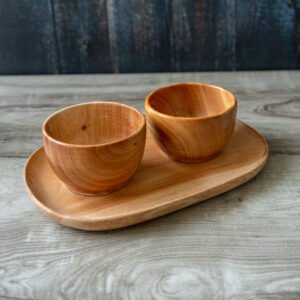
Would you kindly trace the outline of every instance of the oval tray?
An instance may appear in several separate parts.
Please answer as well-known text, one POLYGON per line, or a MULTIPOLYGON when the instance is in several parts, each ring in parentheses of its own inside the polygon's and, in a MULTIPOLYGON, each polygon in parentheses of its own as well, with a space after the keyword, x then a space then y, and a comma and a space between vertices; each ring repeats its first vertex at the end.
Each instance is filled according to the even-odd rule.
POLYGON ((161 216, 202 201, 230 190, 244 183, 256 175, 263 168, 268 156, 268 146, 264 138, 253 129, 244 123, 238 121, 231 139, 222 154, 215 159, 205 163, 195 164, 183 164, 172 161, 158 148, 150 134, 147 137, 145 154, 139 169, 127 186, 116 192, 102 196, 89 197, 71 193, 58 179, 50 167, 43 148, 39 149, 30 156, 25 168, 25 184, 30 195, 39 208, 49 217, 58 223, 74 228, 93 231, 114 229, 128 226, 161 216))

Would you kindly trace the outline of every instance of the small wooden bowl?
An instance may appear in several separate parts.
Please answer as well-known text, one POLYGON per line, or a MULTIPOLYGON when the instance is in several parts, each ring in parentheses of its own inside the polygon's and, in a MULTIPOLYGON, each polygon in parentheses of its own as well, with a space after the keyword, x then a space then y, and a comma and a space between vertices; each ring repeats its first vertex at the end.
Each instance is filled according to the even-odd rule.
POLYGON ((110 102, 92 102, 71 106, 61 110, 50 116, 44 123, 42 128, 45 151, 51 166, 58 178, 73 192, 88 195, 107 193, 117 190, 126 184, 136 171, 141 161, 144 152, 146 133, 146 124, 144 115, 134 108, 123 104, 110 102))
POLYGON ((157 143, 164 152, 173 160, 185 163, 194 163, 207 161, 216 157, 222 151, 232 135, 236 120, 237 104, 236 98, 231 92, 219 87, 202 83, 179 83, 160 88, 152 92, 146 97, 145 106, 148 123, 157 143))

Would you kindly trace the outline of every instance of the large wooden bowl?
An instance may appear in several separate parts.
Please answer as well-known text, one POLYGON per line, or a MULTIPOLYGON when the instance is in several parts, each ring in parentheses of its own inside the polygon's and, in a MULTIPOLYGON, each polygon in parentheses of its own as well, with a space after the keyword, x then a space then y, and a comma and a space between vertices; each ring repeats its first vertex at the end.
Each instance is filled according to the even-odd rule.
POLYGON ((179 83, 160 88, 152 92, 146 97, 145 106, 148 123, 156 141, 161 149, 173 160, 186 163, 194 163, 207 161, 219 155, 232 135, 235 124, 237 108, 237 104, 235 96, 231 92, 219 87, 202 83, 179 83))
POLYGON ((137 169, 141 161, 144 151, 146 132, 146 124, 144 115, 134 108, 123 104, 110 102, 91 102, 72 106, 59 111, 51 116, 44 122, 42 130, 43 134, 45 151, 51 166, 58 178, 73 192, 84 194, 98 194, 112 192, 124 186, 133 175, 137 169))

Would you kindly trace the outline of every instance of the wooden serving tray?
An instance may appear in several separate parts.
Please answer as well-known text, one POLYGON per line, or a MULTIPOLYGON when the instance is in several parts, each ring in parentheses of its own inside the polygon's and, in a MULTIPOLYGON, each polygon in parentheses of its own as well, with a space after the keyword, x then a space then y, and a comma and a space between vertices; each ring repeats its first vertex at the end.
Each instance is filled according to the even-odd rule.
POLYGON ((160 151, 149 133, 147 140, 145 154, 140 167, 135 175, 126 187, 116 192, 103 196, 92 197, 73 194, 61 183, 53 172, 49 165, 43 148, 39 149, 30 156, 25 168, 25 182, 28 191, 33 200, 47 216, 61 224, 75 228, 93 231, 114 229, 128 226, 161 216, 202 201, 230 190, 244 183, 256 175, 263 168, 268 156, 268 146, 264 138, 248 125, 238 121, 231 140, 221 155, 215 159, 205 163, 193 164, 183 164, 172 161, 160 151))

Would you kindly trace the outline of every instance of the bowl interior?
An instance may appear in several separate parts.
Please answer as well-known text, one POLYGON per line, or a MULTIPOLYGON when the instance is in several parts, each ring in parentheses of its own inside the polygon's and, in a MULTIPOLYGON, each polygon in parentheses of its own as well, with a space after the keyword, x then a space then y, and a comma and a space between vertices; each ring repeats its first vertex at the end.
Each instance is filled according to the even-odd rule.
POLYGON ((235 105, 235 96, 227 90, 211 85, 195 83, 182 83, 161 88, 155 91, 149 96, 148 101, 149 106, 151 107, 156 111, 168 115, 178 117, 209 117, 221 114, 225 112, 235 105))
POLYGON ((44 131, 49 136, 61 142, 79 145, 90 145, 110 143, 127 138, 140 130, 144 123, 144 116, 135 109, 118 103, 100 102, 77 105, 64 109, 52 115, 44 124, 44 131))

